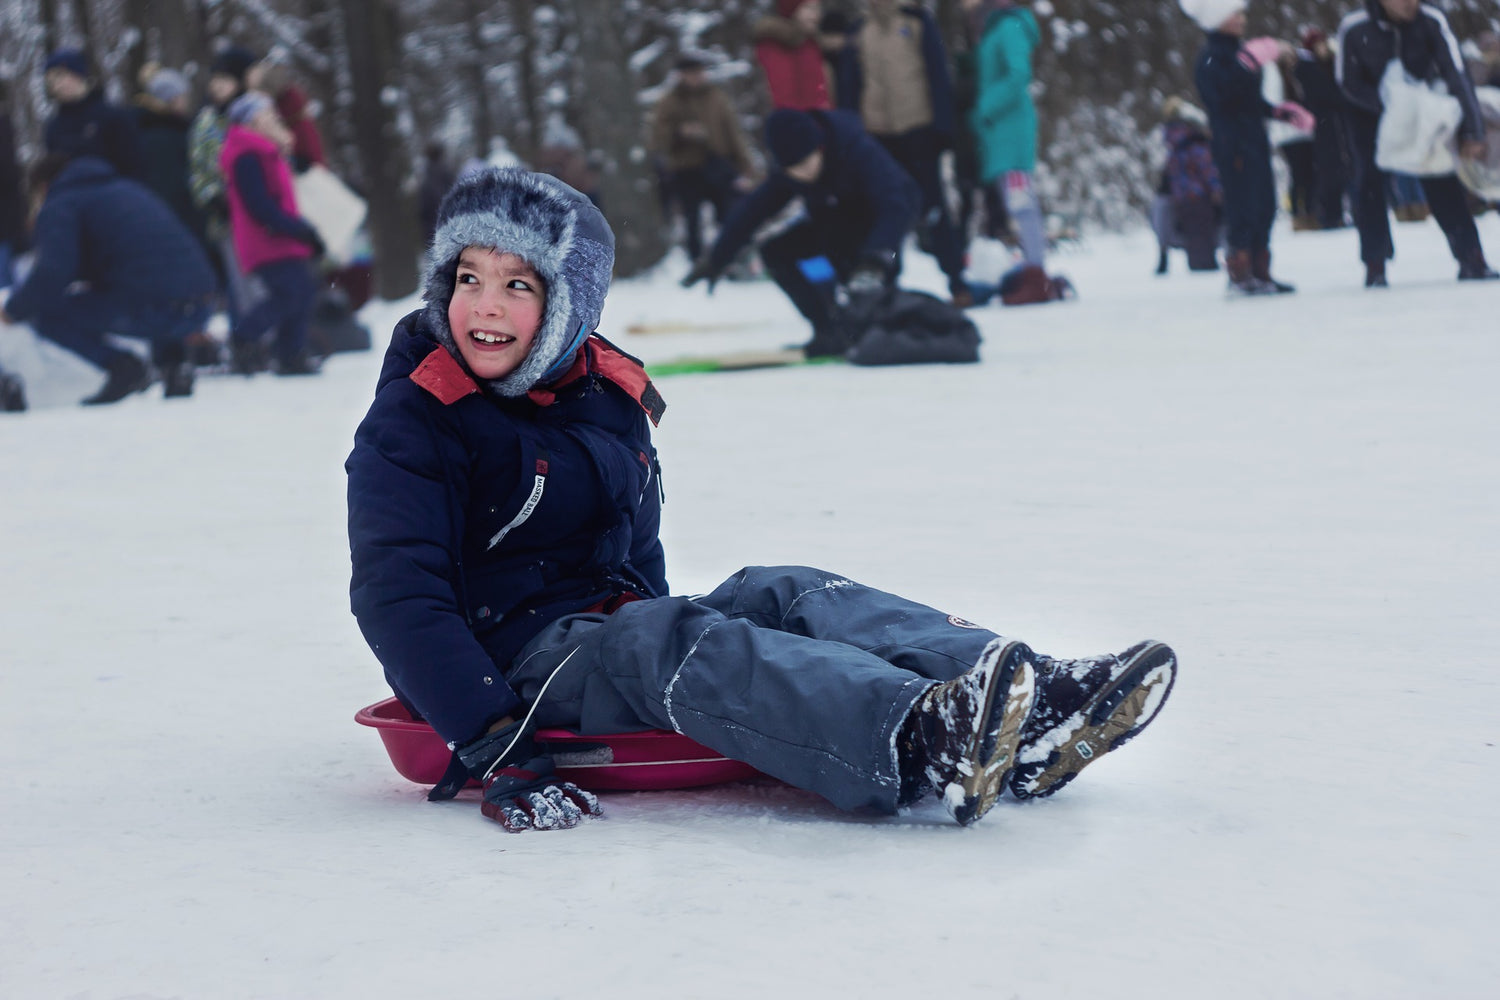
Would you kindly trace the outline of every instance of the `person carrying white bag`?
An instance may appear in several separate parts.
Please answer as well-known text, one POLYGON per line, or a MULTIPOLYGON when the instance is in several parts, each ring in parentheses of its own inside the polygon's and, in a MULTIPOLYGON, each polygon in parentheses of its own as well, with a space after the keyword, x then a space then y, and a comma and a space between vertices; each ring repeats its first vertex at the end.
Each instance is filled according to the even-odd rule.
POLYGON ((1394 257, 1386 199, 1388 169, 1418 175, 1432 213, 1446 236, 1463 281, 1500 279, 1487 264, 1464 188, 1455 173, 1458 159, 1480 160, 1486 152, 1484 119, 1455 37, 1443 13, 1420 0, 1367 0, 1365 8, 1348 14, 1340 24, 1335 69, 1341 89, 1350 102, 1349 121, 1354 150, 1355 192, 1354 212, 1368 289, 1387 287, 1385 263, 1394 257))

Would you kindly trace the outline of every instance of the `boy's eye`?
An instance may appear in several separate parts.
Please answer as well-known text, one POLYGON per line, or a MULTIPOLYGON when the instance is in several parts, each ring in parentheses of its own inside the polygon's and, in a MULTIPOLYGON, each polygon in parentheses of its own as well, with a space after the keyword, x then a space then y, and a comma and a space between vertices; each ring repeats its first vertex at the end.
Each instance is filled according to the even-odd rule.
POLYGON ((478 279, 477 276, 471 273, 459 273, 456 279, 459 284, 467 283, 477 283, 478 279))
POLYGON ((532 287, 527 281, 517 278, 518 279, 513 279, 508 283, 508 287, 515 289, 531 291, 532 287))

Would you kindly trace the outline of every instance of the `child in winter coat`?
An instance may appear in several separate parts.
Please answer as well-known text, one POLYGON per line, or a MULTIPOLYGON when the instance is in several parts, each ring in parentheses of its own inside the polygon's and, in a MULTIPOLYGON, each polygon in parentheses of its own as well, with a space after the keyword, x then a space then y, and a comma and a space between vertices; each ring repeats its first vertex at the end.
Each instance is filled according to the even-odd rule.
POLYGON ((237 320, 232 333, 233 369, 240 374, 252 374, 263 367, 261 339, 275 326, 277 375, 302 375, 317 372, 317 366, 305 349, 307 326, 317 287, 309 267, 310 258, 321 256, 325 248, 315 229, 299 214, 291 171, 286 158, 292 139, 267 95, 253 91, 237 99, 229 109, 229 127, 220 158, 225 176, 236 255, 243 272, 257 276, 268 293, 237 320))
POLYGON ((649 432, 666 406, 639 363, 593 334, 611 276, 614 238, 603 217, 584 196, 547 175, 492 167, 461 178, 440 209, 425 281, 426 305, 398 323, 370 410, 358 429, 348 463, 353 610, 397 697, 455 748, 457 765, 430 796, 450 799, 471 775, 484 783, 482 812, 512 830, 570 827, 600 811, 595 797, 556 778, 551 761, 530 737, 536 726, 566 726, 586 733, 657 728, 672 730, 844 807, 891 813, 935 789, 959 824, 977 821, 1007 787, 1021 799, 1049 795, 1094 759, 1137 734, 1158 713, 1175 677, 1175 656, 1162 643, 1142 643, 1116 655, 1064 662, 940 612, 808 567, 746 568, 702 598, 669 597, 660 538, 660 470, 649 432))
POLYGON ((1196 271, 1216 271, 1222 200, 1222 189, 1212 156, 1206 116, 1200 109, 1174 96, 1164 103, 1163 139, 1168 149, 1159 193, 1162 203, 1153 214, 1153 223, 1157 231, 1160 255, 1157 274, 1166 274, 1168 247, 1179 246, 1186 250, 1190 269, 1196 271))

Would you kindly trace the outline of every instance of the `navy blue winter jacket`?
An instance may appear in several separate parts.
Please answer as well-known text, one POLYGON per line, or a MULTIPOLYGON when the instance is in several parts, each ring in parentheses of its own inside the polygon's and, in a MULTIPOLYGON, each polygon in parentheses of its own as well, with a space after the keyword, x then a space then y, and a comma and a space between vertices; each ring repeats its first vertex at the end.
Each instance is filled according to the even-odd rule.
POLYGON ((140 176, 141 168, 135 115, 131 110, 109 103, 101 90, 97 88, 84 98, 71 104, 60 104, 53 117, 47 123, 43 132, 47 152, 64 154, 71 158, 96 157, 108 161, 121 176, 134 178, 140 176))
POLYGON ((216 289, 216 277, 199 242, 163 201, 141 183, 119 176, 107 162, 87 157, 70 162, 51 184, 34 226, 35 263, 24 284, 13 292, 5 309, 15 319, 27 320, 49 304, 60 301, 73 282, 86 282, 93 293, 108 297, 128 310, 206 297, 216 289))
POLYGON ((1388 64, 1397 57, 1414 80, 1445 82, 1449 93, 1459 101, 1463 114, 1458 133, 1461 138, 1484 141, 1485 129, 1482 114, 1457 41, 1443 12, 1425 3, 1421 4, 1413 21, 1402 23, 1391 22, 1378 0, 1367 0, 1366 8, 1347 15, 1339 26, 1335 73, 1348 102, 1364 112, 1378 115, 1382 110, 1379 86, 1388 64))
MULTIPOLYGON (((955 132, 956 107, 953 83, 940 31, 932 15, 921 6, 902 6, 901 13, 920 19, 922 27, 922 49, 933 115, 932 129, 947 142, 951 142, 955 132)), ((846 33, 849 41, 840 53, 837 65, 837 94, 840 108, 858 113, 862 106, 864 73, 856 41, 863 22, 858 22, 846 33)))
POLYGON ((780 170, 774 172, 733 208, 710 255, 711 271, 721 272, 759 227, 783 209, 795 197, 802 196, 812 225, 838 232, 854 229, 864 234, 859 242, 861 254, 882 257, 895 253, 914 224, 920 205, 920 191, 915 181, 863 127, 858 116, 849 111, 811 111, 825 133, 823 170, 811 186, 799 183, 780 170))
POLYGON ((1262 74, 1248 68, 1239 61, 1241 38, 1216 31, 1207 33, 1206 45, 1197 62, 1195 76, 1198 89, 1210 121, 1214 158, 1223 180, 1230 184, 1240 175, 1271 175, 1270 146, 1264 119, 1272 116, 1274 110, 1262 95, 1262 74))
POLYGON ((599 607, 622 594, 661 597, 668 593, 659 529, 661 494, 648 420, 658 418, 662 406, 639 364, 595 336, 581 349, 572 369, 550 388, 516 400, 484 395, 457 361, 433 338, 420 310, 400 321, 386 355, 374 402, 360 425, 347 463, 352 609, 394 692, 448 741, 462 745, 523 706, 504 678, 514 656, 543 626, 564 615, 599 607))

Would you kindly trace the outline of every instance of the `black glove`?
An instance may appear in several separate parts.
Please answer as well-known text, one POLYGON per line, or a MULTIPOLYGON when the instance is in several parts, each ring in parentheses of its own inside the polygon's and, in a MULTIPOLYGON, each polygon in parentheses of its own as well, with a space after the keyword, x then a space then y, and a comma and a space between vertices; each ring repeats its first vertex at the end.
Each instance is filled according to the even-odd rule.
POLYGON ((521 722, 515 722, 459 748, 457 754, 471 774, 482 781, 484 789, 481 810, 485 816, 497 821, 510 832, 572 828, 588 817, 602 815, 597 798, 573 783, 557 780, 551 757, 541 753, 521 722))
POLYGON ((681 287, 689 288, 701 281, 707 280, 709 294, 713 293, 714 287, 721 275, 719 271, 712 266, 710 256, 705 254, 696 262, 691 270, 680 282, 681 287))
POLYGON ((315 259, 320 259, 326 255, 326 246, 315 228, 303 219, 302 223, 297 232, 293 234, 293 238, 305 244, 312 250, 312 254, 315 259))

